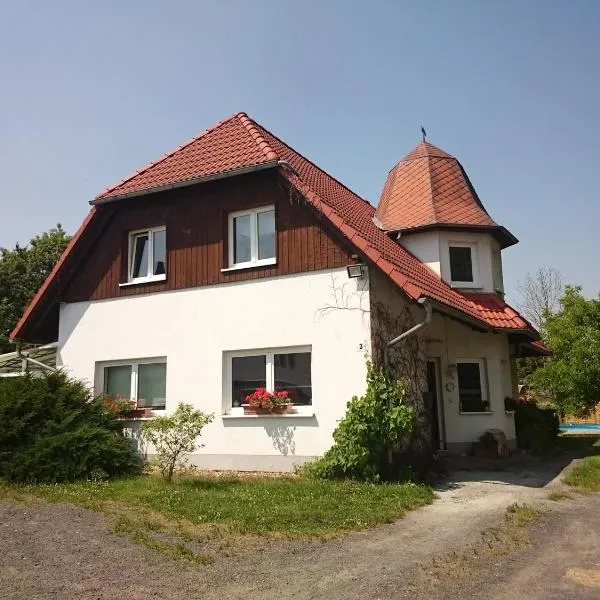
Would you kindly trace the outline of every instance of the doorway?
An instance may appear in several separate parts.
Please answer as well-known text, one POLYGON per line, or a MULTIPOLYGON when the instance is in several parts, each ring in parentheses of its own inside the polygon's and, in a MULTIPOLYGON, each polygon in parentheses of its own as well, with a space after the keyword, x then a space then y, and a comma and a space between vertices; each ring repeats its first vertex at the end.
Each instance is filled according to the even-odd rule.
POLYGON ((427 396, 429 401, 427 407, 430 412, 430 419, 432 430, 432 438, 435 449, 442 450, 446 450, 445 427, 444 421, 443 400, 441 389, 440 360, 433 358, 427 360, 427 396))

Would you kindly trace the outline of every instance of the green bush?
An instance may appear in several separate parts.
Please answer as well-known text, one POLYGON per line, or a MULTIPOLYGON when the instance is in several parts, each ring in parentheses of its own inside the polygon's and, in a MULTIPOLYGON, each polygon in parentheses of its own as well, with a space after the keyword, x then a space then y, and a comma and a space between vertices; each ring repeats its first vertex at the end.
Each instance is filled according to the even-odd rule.
POLYGON ((542 408, 537 406, 535 402, 517 402, 515 409, 515 424, 518 448, 531 451, 535 453, 546 453, 554 445, 559 433, 559 419, 556 411, 550 408, 542 408))
POLYGON ((109 477, 137 473, 141 468, 141 462, 134 447, 122 436, 121 425, 99 400, 93 398, 90 391, 84 383, 69 378, 61 371, 43 376, 28 376, 0 379, 0 478, 12 482, 60 482, 91 478, 99 475, 109 477))
POLYGON ((408 439, 414 427, 414 410, 405 404, 406 388, 402 381, 391 381, 380 369, 368 362, 367 367, 367 390, 363 397, 354 397, 347 405, 346 415, 333 433, 334 445, 320 458, 304 465, 301 471, 310 476, 328 479, 348 478, 374 481, 389 478, 390 468, 390 458, 393 448, 408 439))
POLYGON ((170 483, 176 466, 184 466, 186 459, 185 455, 194 451, 197 446, 197 440, 204 426, 213 420, 213 414, 207 414, 200 410, 195 410, 191 404, 180 403, 173 414, 157 417, 142 424, 143 437, 154 445, 157 455, 156 461, 162 475, 170 483))

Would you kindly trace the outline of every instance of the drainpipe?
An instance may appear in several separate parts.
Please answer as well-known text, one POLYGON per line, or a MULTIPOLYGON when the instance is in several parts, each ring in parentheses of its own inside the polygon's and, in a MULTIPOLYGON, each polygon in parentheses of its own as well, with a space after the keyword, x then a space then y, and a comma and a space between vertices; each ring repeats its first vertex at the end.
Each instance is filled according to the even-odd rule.
POLYGON ((384 349, 384 365, 388 367, 389 349, 416 332, 426 326, 431 322, 432 314, 432 304, 428 298, 421 298, 417 302, 422 305, 425 311, 425 316, 422 322, 420 322, 387 343, 384 349))
MULTIPOLYGON (((16 348, 16 352, 18 357, 22 359, 26 363, 30 363, 39 367, 47 370, 54 373, 57 369, 34 359, 23 353, 21 349, 20 345, 17 341, 16 348)), ((48 345, 49 348, 53 345, 48 345)))

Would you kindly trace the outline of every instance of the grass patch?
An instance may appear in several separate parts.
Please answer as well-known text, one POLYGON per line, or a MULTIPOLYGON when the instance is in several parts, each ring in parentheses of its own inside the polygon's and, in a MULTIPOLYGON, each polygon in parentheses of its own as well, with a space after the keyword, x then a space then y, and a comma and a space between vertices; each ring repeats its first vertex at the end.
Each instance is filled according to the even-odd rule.
MULTIPOLYGON (((319 481, 290 477, 273 478, 265 477, 246 478, 238 477, 179 477, 171 485, 154 476, 142 476, 120 480, 53 485, 27 486, 9 488, 13 496, 17 493, 36 496, 52 502, 68 502, 115 515, 120 512, 130 519, 132 513, 158 516, 181 529, 190 528, 225 528, 229 533, 295 537, 326 537, 393 521, 401 517, 409 510, 431 503, 435 495, 429 487, 409 483, 397 484, 369 484, 346 481, 319 481)), ((152 522, 158 528, 167 526, 156 517, 152 522)), ((149 525, 139 524, 135 526, 142 532, 147 531, 149 525)))
POLYGON ((538 521, 541 516, 541 511, 529 505, 514 503, 508 507, 505 515, 505 519, 508 523, 517 527, 522 527, 525 525, 538 521))
POLYGON ((569 485, 583 491, 600 491, 600 456, 589 456, 574 468, 565 478, 565 482, 569 485))
POLYGON ((555 491, 557 492, 552 492, 548 494, 547 498, 552 501, 560 501, 568 499, 571 499, 572 497, 571 495, 565 492, 559 491, 555 491))
POLYGON ((214 556, 203 553, 196 553, 187 545, 182 541, 167 541, 155 535, 158 530, 152 523, 147 521, 141 522, 122 516, 114 523, 113 530, 116 534, 128 537, 137 543, 142 544, 147 547, 177 559, 181 559, 198 564, 210 564, 214 562, 214 556))
POLYGON ((496 564, 500 557, 513 555, 531 543, 530 525, 540 520, 543 513, 530 505, 514 503, 508 507, 501 522, 482 531, 480 539, 460 553, 452 552, 432 559, 430 563, 419 567, 423 585, 418 590, 423 593, 429 591, 431 596, 435 595, 434 590, 438 589, 449 580, 473 580, 479 577, 482 569, 489 569, 489 556, 496 564))

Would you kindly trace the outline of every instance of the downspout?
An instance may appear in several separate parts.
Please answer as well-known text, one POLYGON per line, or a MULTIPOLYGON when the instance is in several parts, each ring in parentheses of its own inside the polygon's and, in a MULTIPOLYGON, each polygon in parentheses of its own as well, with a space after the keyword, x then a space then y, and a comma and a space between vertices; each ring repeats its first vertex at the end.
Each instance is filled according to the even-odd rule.
POLYGON ((17 342, 16 346, 16 350, 17 356, 27 363, 30 363, 39 367, 47 370, 51 372, 56 372, 57 369, 34 359, 23 353, 18 342, 17 342))
POLYGON ((426 326, 431 322, 432 316, 432 304, 428 298, 421 298, 417 302, 422 305, 425 311, 425 315, 423 321, 415 325, 387 343, 384 349, 384 366, 387 367, 389 358, 389 349, 426 326))
MULTIPOLYGON (((387 368, 389 357, 389 349, 426 326, 431 322, 432 316, 432 304, 428 298, 419 298, 418 303, 423 306, 425 313, 423 321, 415 325, 395 338, 388 342, 384 348, 384 368, 387 368)), ((391 465, 393 461, 393 449, 391 446, 388 450, 388 464, 391 465)))

